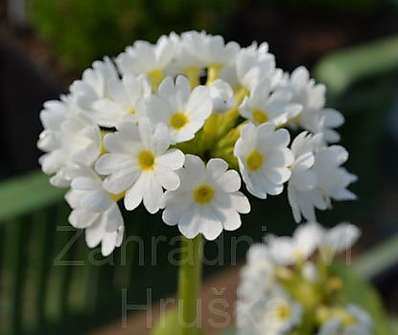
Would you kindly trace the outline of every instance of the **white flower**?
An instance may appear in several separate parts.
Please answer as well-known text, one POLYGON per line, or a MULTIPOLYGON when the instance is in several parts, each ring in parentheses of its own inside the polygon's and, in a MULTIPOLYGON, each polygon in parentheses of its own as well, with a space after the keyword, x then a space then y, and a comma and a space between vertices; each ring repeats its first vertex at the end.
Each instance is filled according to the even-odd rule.
POLYGON ((274 195, 280 194, 283 190, 283 185, 289 178, 291 173, 288 167, 293 161, 293 156, 291 152, 287 147, 290 140, 289 132, 284 129, 275 130, 273 125, 269 123, 264 123, 257 127, 252 124, 248 124, 242 129, 240 137, 236 143, 234 150, 234 154, 238 159, 240 171, 247 188, 250 193, 260 198, 265 199, 267 194, 274 195))
POLYGON ((201 34, 196 36, 192 39, 191 50, 196 53, 201 61, 208 66, 226 66, 233 63, 238 52, 240 48, 236 42, 231 42, 225 43, 224 38, 218 35, 208 35, 202 32, 201 34))
POLYGON ((125 75, 131 74, 135 75, 146 74, 150 78, 155 87, 164 76, 166 68, 171 62, 175 54, 176 47, 175 40, 167 36, 164 35, 160 37, 155 45, 145 41, 136 41, 133 46, 127 47, 124 53, 122 53, 116 58, 116 62, 122 74, 125 75))
POLYGON ((356 243, 359 238, 361 234, 359 228, 351 224, 347 223, 340 223, 340 224, 326 231, 325 231, 323 240, 320 247, 322 255, 325 261, 332 261, 334 256, 339 253, 343 252, 349 249, 356 243))
POLYGON ((175 35, 171 35, 171 38, 175 40, 176 50, 176 56, 172 65, 173 73, 180 73, 184 71, 191 70, 193 69, 197 71, 206 66, 205 59, 201 57, 201 53, 204 47, 204 41, 206 38, 206 32, 188 31, 181 34, 181 36, 175 35))
POLYGON ((109 91, 108 95, 94 102, 92 106, 94 110, 92 113, 94 118, 98 123, 100 125, 106 127, 116 127, 123 121, 137 122, 139 116, 143 114, 143 101, 151 94, 151 87, 145 76, 135 76, 131 74, 129 75, 125 75, 121 80, 117 79, 109 83, 109 91))
POLYGON ((209 91, 212 102, 213 108, 213 113, 223 113, 229 109, 233 106, 234 98, 234 94, 233 90, 230 85, 226 82, 220 79, 218 79, 212 83, 209 87, 209 91))
POLYGON ((79 109, 68 96, 62 101, 50 101, 44 104, 44 108, 41 113, 41 119, 45 129, 41 134, 38 144, 39 149, 47 152, 39 159, 43 172, 49 175, 53 175, 49 181, 54 185, 60 187, 65 187, 69 185, 70 181, 68 174, 69 167, 78 164, 86 166, 91 166, 99 156, 100 152, 101 140, 100 130, 85 114, 75 111, 79 109))
POLYGON ((240 107, 240 114, 244 117, 250 120, 257 125, 267 122, 271 122, 278 127, 287 123, 289 119, 296 117, 300 113, 302 109, 301 105, 290 103, 290 95, 286 90, 282 90, 271 92, 271 82, 264 80, 262 84, 258 85, 252 92, 249 97, 246 97, 240 107))
POLYGON ((146 104, 146 115, 154 124, 163 123, 168 126, 173 142, 176 143, 187 141, 193 138, 195 134, 203 125, 205 121, 212 112, 212 104, 208 88, 203 86, 196 87, 192 92, 188 80, 183 76, 178 76, 175 83, 171 77, 164 79, 160 85, 159 90, 157 95, 152 95, 148 100, 146 104))
POLYGON ((124 228, 123 218, 117 204, 110 193, 105 190, 102 185, 102 180, 97 176, 93 170, 87 169, 80 169, 80 174, 73 179, 71 185, 71 190, 66 194, 66 199, 73 210, 69 217, 69 221, 73 227, 80 229, 85 229, 85 237, 87 245, 92 249, 101 243, 101 248, 103 256, 107 256, 113 252, 114 248, 120 246, 123 238, 124 228))
POLYGON ((107 97, 109 91, 109 85, 114 81, 118 80, 118 75, 116 69, 111 60, 106 56, 103 61, 95 61, 92 66, 93 67, 84 71, 81 80, 74 81, 70 88, 73 97, 79 106, 88 111, 92 109, 92 105, 96 100, 107 97))
POLYGON ((238 319, 238 334, 265 335, 280 335, 287 334, 302 321, 302 309, 301 305, 290 299, 284 291, 283 289, 274 288, 273 296, 260 299, 249 308, 242 310, 238 310, 238 313, 246 312, 245 317, 241 316, 238 319))
POLYGON ((274 276, 275 265, 266 245, 258 243, 250 246, 247 256, 247 264, 242 269, 240 274, 241 276, 240 284, 237 291, 238 301, 238 308, 245 308, 245 306, 249 306, 259 299, 259 297, 264 298, 270 295, 276 284, 274 276))
POLYGON ((287 88, 293 93, 292 101, 301 104, 303 108, 302 112, 296 120, 301 127, 315 134, 322 133, 325 141, 328 142, 335 142, 339 141, 340 137, 338 133, 334 129, 341 126, 344 122, 344 119, 341 113, 333 109, 328 108, 324 108, 325 102, 325 86, 321 84, 315 84, 314 80, 310 78, 308 70, 304 67, 300 67, 293 71, 287 84, 287 88))
POLYGON ((238 229, 241 225, 240 213, 247 213, 251 210, 248 200, 239 190, 241 185, 241 181, 238 173, 233 170, 227 170, 228 164, 221 159, 211 159, 206 165, 199 157, 191 155, 186 155, 184 168, 178 171, 181 182, 180 186, 176 191, 166 191, 164 203, 165 209, 162 216, 165 223, 172 226, 177 225, 181 233, 188 238, 192 238, 201 233, 207 240, 213 240, 219 236, 223 229, 230 231, 238 229))
POLYGON ((96 164, 96 169, 99 174, 109 176, 104 179, 104 186, 107 191, 116 194, 126 192, 124 202, 126 209, 133 210, 143 201, 145 207, 151 213, 157 212, 160 208, 163 189, 170 190, 176 189, 180 183, 179 178, 175 171, 183 166, 184 155, 180 150, 170 149, 170 138, 166 127, 160 123, 154 130, 147 119, 142 119, 138 126, 127 122, 122 124, 115 133, 106 135, 104 139, 104 144, 108 152, 99 158, 96 164))
POLYGON ((292 167, 292 174, 295 174, 291 184, 288 187, 288 192, 289 200, 296 221, 299 222, 302 214, 307 220, 316 221, 315 208, 323 210, 331 207, 331 200, 353 200, 357 197, 350 191, 346 188, 353 182, 356 181, 356 176, 352 175, 344 168, 340 166, 348 160, 348 152, 341 146, 334 145, 328 147, 324 146, 318 136, 313 137, 305 135, 300 135, 292 149, 296 156, 296 162, 292 167), (314 157, 313 162, 310 152, 313 151, 314 157), (302 166, 298 165, 299 161, 302 166))
POLYGON ((236 60, 236 73, 237 79, 240 85, 251 91, 264 80, 271 82, 275 74, 275 58, 268 50, 268 44, 264 42, 258 46, 255 42, 249 47, 241 49, 237 55, 236 60))
POLYGON ((282 265, 290 265, 307 260, 321 244, 323 240, 324 232, 323 228, 318 223, 310 222, 299 226, 292 237, 277 237, 273 235, 266 236, 266 240, 269 252, 275 262, 282 265))
POLYGON ((323 324, 317 335, 369 335, 373 334, 373 328, 372 321, 368 313, 367 313, 356 305, 349 305, 346 310, 339 313, 334 317, 323 324))
MULTIPOLYGON (((316 200, 316 198, 310 196, 314 193, 309 192, 316 187, 317 181, 315 173, 312 168, 315 162, 314 150, 319 147, 322 140, 322 136, 309 134, 308 132, 301 132, 294 140, 291 147, 291 150, 295 158, 294 162, 290 167, 292 174, 288 183, 288 199, 296 222, 301 222, 301 212, 308 219, 315 219, 313 212, 313 199, 316 200)), ((325 209, 323 204, 318 204, 318 208, 325 209)))

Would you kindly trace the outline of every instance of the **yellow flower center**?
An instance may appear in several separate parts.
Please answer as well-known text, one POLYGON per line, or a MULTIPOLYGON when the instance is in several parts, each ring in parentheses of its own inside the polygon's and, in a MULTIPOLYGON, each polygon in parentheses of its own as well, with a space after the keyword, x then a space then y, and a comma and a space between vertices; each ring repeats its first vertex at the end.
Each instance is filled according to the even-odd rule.
POLYGON ((193 190, 193 201, 197 203, 203 205, 208 203, 211 202, 214 197, 215 193, 214 189, 209 185, 205 184, 204 184, 197 187, 193 190))
POLYGON ((251 153, 247 155, 246 160, 247 166, 250 171, 256 171, 262 167, 264 163, 264 159, 265 159, 264 155, 258 151, 254 149, 251 153))
POLYGON ((148 150, 144 150, 140 151, 137 157, 138 161, 138 164, 141 169, 141 170, 146 171, 151 170, 154 168, 155 162, 155 157, 152 151, 148 150))
POLYGON ((173 113, 170 119, 169 123, 171 127, 177 130, 181 129, 182 128, 187 124, 189 120, 185 113, 179 112, 175 112, 177 113, 173 113))
POLYGON ((151 84, 153 92, 154 91, 158 90, 157 89, 164 77, 163 71, 160 69, 154 69, 148 73, 147 74, 151 84))
POLYGON ((127 109, 127 113, 130 114, 134 114, 135 112, 135 108, 134 110, 133 106, 129 106, 127 109))
POLYGON ((284 321, 289 319, 291 314, 291 310, 288 304, 284 303, 281 303, 276 309, 276 315, 279 320, 283 320, 284 321))
POLYGON ((267 114, 267 113, 259 109, 253 109, 252 113, 253 119, 256 122, 254 123, 261 124, 266 122, 270 119, 269 118, 267 114))

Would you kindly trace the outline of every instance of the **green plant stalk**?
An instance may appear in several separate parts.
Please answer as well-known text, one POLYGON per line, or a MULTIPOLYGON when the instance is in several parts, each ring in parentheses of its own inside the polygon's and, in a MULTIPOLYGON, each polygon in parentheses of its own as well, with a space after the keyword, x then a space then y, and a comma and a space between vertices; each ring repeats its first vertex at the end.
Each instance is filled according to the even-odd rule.
POLYGON ((182 236, 181 245, 181 260, 179 272, 178 295, 178 309, 179 335, 196 335, 201 334, 199 320, 200 322, 199 313, 199 295, 201 286, 202 276, 203 241, 203 237, 200 235, 193 239, 188 239, 182 236))

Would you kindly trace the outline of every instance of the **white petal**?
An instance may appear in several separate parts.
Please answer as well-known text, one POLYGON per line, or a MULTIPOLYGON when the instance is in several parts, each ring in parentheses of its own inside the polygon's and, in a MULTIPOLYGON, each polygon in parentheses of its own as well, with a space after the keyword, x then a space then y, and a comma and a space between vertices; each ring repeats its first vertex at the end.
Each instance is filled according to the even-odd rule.
POLYGON ((167 190, 171 191, 175 190, 179 187, 180 183, 180 179, 177 173, 174 172, 168 169, 158 169, 156 172, 156 178, 160 185, 167 190))
POLYGON ((143 198, 144 192, 146 191, 148 182, 147 177, 145 174, 141 174, 138 178, 134 184, 126 193, 126 195, 124 199, 124 204, 126 209, 129 210, 133 210, 137 207, 138 207, 141 202, 143 198))
POLYGON ((169 169, 175 170, 180 169, 183 165, 185 160, 185 156, 180 150, 176 149, 173 149, 168 151, 162 155, 158 157, 157 158, 157 162, 160 166, 171 168, 169 169))
POLYGON ((69 221, 72 226, 76 228, 81 229, 86 228, 90 226, 99 218, 100 214, 101 213, 90 212, 86 210, 82 209, 74 209, 69 216, 69 221))
POLYGON ((149 213, 153 214, 157 212, 160 208, 161 204, 161 199, 163 195, 163 191, 161 186, 153 175, 147 177, 148 181, 147 186, 144 191, 143 198, 143 202, 145 207, 148 211, 149 213))

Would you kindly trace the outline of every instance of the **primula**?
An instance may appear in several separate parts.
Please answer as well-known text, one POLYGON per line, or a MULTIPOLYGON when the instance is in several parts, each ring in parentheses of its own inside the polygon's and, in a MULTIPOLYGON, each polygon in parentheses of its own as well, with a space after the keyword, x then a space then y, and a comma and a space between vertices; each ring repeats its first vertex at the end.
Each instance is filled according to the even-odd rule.
MULTIPOLYGON (((315 209, 323 210, 331 207, 333 200, 350 200, 356 198, 347 188, 356 178, 341 166, 348 158, 348 152, 340 145, 328 145, 339 140, 337 129, 344 121, 339 112, 325 107, 325 87, 311 79, 307 70, 301 67, 289 75, 276 67, 275 57, 271 54, 267 43, 255 43, 244 49, 234 42, 225 42, 221 36, 213 36, 203 32, 190 31, 178 35, 174 33, 160 37, 155 44, 138 40, 113 60, 109 58, 94 63, 60 100, 45 103, 41 116, 44 129, 37 144, 45 153, 40 159, 43 171, 51 177, 51 183, 60 187, 72 187, 72 192, 80 192, 82 177, 78 172, 89 168, 96 186, 102 185, 101 193, 91 189, 83 190, 93 202, 96 195, 111 198, 113 214, 122 203, 127 210, 134 210, 141 202, 150 213, 162 210, 165 224, 176 225, 185 237, 192 238, 199 234, 208 239, 215 239, 224 230, 235 230, 241 226, 241 215, 250 211, 248 200, 240 191, 241 177, 248 192, 261 199, 282 193, 287 182, 289 199, 296 221, 302 218, 315 221, 315 209), (306 133, 296 133, 300 128, 306 133)), ((106 225, 97 230, 95 242, 89 242, 90 247, 106 240, 112 234, 112 243, 105 242, 104 255, 117 246, 125 226, 121 225, 106 225)), ((89 230, 91 226, 76 224, 86 217, 79 202, 70 202, 75 213, 69 219, 74 226, 89 230)))
POLYGON ((241 274, 241 282, 238 290, 237 313, 237 325, 239 334, 268 335, 324 335, 373 334, 372 319, 362 306, 358 306, 349 301, 345 301, 343 295, 344 283, 332 266, 335 255, 349 249, 356 241, 360 233, 357 227, 347 223, 340 224, 330 230, 323 228, 317 223, 310 222, 299 227, 292 237, 286 237, 266 236, 264 244, 255 244, 249 249, 247 263, 243 268, 241 274), (324 257, 325 248, 333 251, 329 258, 324 257), (336 242, 343 239, 342 243, 336 242))

